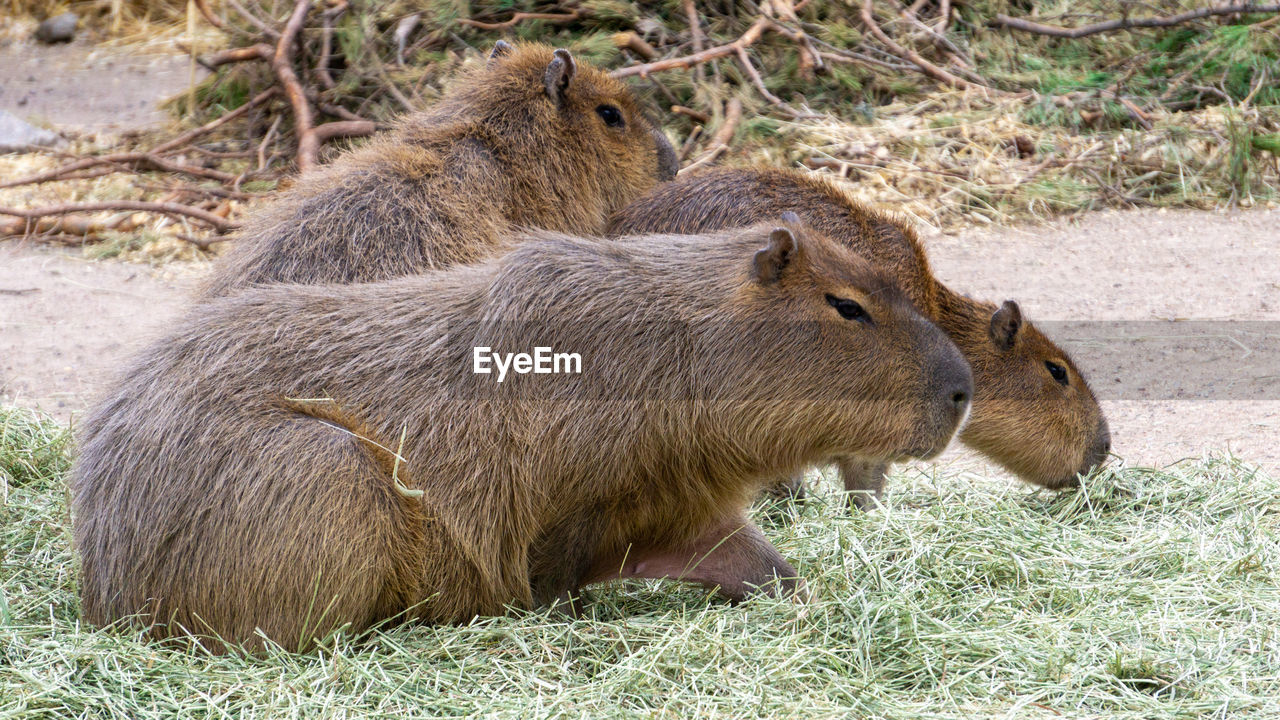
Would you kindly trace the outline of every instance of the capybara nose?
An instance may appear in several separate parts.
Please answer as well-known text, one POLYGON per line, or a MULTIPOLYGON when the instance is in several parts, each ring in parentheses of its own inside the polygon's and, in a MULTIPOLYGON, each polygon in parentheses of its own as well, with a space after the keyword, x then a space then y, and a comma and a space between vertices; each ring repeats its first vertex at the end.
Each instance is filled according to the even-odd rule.
POLYGON ((957 351, 957 359, 947 367, 943 374, 941 385, 947 406, 954 414, 954 420, 959 421, 963 420, 968 412, 973 393, 972 375, 968 364, 959 357, 957 351))
POLYGON ((1086 475, 1107 462, 1111 448, 1111 437, 1108 425, 1105 419, 1101 419, 1097 427, 1093 441, 1078 472, 1082 475, 1086 475))
POLYGON ((654 138, 658 154, 658 174, 661 182, 671 181, 675 178, 680 168, 678 156, 663 132, 655 127, 651 131, 654 138))
POLYGON ((1098 426, 1097 431, 1086 469, 1087 470, 1102 464, 1106 461, 1111 449, 1111 437, 1108 424, 1105 419, 1101 419, 1098 426))

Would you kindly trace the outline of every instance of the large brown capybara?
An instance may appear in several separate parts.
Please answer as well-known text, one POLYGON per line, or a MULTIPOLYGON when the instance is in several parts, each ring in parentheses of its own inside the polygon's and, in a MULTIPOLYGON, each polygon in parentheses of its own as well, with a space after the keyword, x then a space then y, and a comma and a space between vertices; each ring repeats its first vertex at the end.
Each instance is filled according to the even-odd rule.
POLYGON ((207 299, 250 284, 369 282, 477 261, 493 253, 514 228, 529 227, 578 234, 601 234, 609 214, 656 184, 674 177, 679 164, 667 139, 643 114, 629 89, 597 68, 577 63, 568 52, 534 44, 513 46, 500 41, 487 64, 465 77, 433 107, 405 118, 399 127, 308 177, 256 216, 239 232, 234 249, 217 263, 202 292, 207 299))
MULTIPOLYGON (((938 324, 955 342, 972 367, 975 389, 971 416, 960 436, 962 441, 1029 482, 1055 489, 1076 485, 1079 477, 1106 461, 1110 448, 1110 432, 1102 412, 1086 381, 1067 354, 1022 317, 1017 303, 1009 300, 998 306, 966 297, 949 289, 932 275, 924 248, 909 225, 859 203, 832 181, 795 171, 769 168, 739 168, 706 170, 659 186, 618 213, 611 221, 611 235, 653 232, 705 232, 748 225, 793 209, 807 225, 851 249, 894 279, 926 317, 938 324)), ((849 457, 837 462, 853 504, 863 508, 881 491, 887 466, 879 462, 849 457)), ((797 478, 782 487, 800 488, 797 478)))
POLYGON ((792 214, 782 227, 762 226, 709 236, 659 236, 613 241, 550 236, 527 239, 511 253, 482 263, 372 284, 272 286, 252 289, 196 307, 174 332, 145 351, 81 426, 72 482, 74 541, 82 559, 83 617, 96 625, 134 617, 155 637, 214 636, 251 648, 261 646, 260 633, 289 649, 304 648, 338 627, 360 630, 392 617, 449 623, 555 601, 590 583, 622 577, 673 577, 717 587, 729 599, 795 587, 796 573, 744 514, 750 502, 772 478, 846 453, 885 461, 931 456, 945 448, 968 409, 971 374, 954 344, 878 272, 845 248, 800 226, 792 214), (539 361, 509 355, 551 348, 559 374, 538 372, 539 361), (493 371, 507 354, 505 377, 493 371))

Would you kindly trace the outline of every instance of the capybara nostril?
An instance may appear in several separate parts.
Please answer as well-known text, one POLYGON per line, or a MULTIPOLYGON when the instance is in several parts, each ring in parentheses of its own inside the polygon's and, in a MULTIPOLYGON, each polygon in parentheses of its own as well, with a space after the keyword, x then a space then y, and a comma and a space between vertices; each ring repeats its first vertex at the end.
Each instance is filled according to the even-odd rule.
POLYGON ((972 372, 968 363, 962 355, 953 346, 949 348, 951 357, 946 365, 942 368, 941 386, 944 390, 943 396, 957 419, 964 418, 968 411, 973 393, 973 383, 972 372))
POLYGON ((1103 419, 1099 422, 1093 445, 1082 469, 1085 473, 1105 463, 1111 450, 1111 437, 1107 420, 1103 419))

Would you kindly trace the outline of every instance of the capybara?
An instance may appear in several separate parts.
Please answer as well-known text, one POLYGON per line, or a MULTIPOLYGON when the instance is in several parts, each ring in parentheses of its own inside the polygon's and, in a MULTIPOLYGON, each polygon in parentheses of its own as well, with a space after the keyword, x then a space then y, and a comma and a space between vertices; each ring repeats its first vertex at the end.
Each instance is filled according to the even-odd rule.
MULTIPOLYGON (((1110 431, 1100 408, 1085 379, 1067 354, 1023 317, 1017 304, 1009 300, 998 306, 966 297, 942 284, 931 272, 925 250, 910 225, 858 202, 831 180, 795 171, 769 168, 728 168, 703 171, 660 186, 620 211, 611 221, 610 234, 661 232, 699 233, 751 224, 793 209, 808 226, 842 243, 892 277, 924 315, 941 327, 955 342, 972 367, 975 387, 971 416, 960 435, 962 441, 1029 482, 1056 489, 1078 484, 1078 476, 1106 461, 1110 448, 1110 431)), ((881 491, 886 465, 848 457, 838 464, 852 502, 863 508, 881 491)))
POLYGON ((397 128, 308 177, 249 221, 229 254, 218 261, 202 292, 207 299, 250 284, 369 282, 475 261, 492 254, 515 227, 537 228, 576 234, 601 234, 609 214, 659 182, 674 178, 679 163, 666 137, 645 117, 629 89, 594 66, 577 63, 568 51, 534 44, 512 46, 500 41, 487 64, 464 77, 432 107, 404 118, 397 128))
POLYGON ((673 577, 717 587, 728 598, 794 586, 796 573, 744 514, 749 503, 771 478, 846 453, 883 461, 932 456, 946 446, 967 411, 971 372, 952 342, 880 274, 845 248, 801 227, 793 214, 782 223, 708 236, 660 236, 612 241, 542 235, 491 261, 376 283, 349 285, 279 285, 251 289, 195 307, 173 333, 148 349, 82 424, 72 481, 74 537, 82 562, 83 618, 98 625, 134 616, 157 638, 192 633, 257 648, 260 633, 288 648, 302 648, 337 627, 358 631, 390 617, 450 623, 563 599, 582 585, 622 577, 673 577), (580 356, 550 374, 511 355, 540 349, 580 356), (488 362, 507 355, 505 378, 488 362))

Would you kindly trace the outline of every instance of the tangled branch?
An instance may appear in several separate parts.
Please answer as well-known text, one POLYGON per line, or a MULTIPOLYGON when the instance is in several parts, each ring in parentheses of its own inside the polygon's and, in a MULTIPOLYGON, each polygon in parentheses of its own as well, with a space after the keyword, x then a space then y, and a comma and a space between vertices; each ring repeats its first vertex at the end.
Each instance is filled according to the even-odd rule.
POLYGON ((1251 3, 1246 4, 1206 7, 1167 17, 1133 18, 1127 16, 1120 18, 1075 28, 1066 28, 1041 24, 1000 14, 990 23, 994 26, 1002 26, 1021 31, 1062 38, 1077 39, 1096 34, 1138 28, 1166 27, 1212 16, 1270 13, 1280 12, 1280 4, 1263 5, 1251 3))
POLYGON ((48 216, 109 211, 135 211, 159 213, 174 216, 185 216, 201 221, 220 232, 227 232, 238 228, 239 224, 202 209, 170 202, 156 202, 121 200, 117 201, 71 203, 48 206, 42 208, 24 209, 0 207, 0 214, 30 220, 34 220, 48 216))

